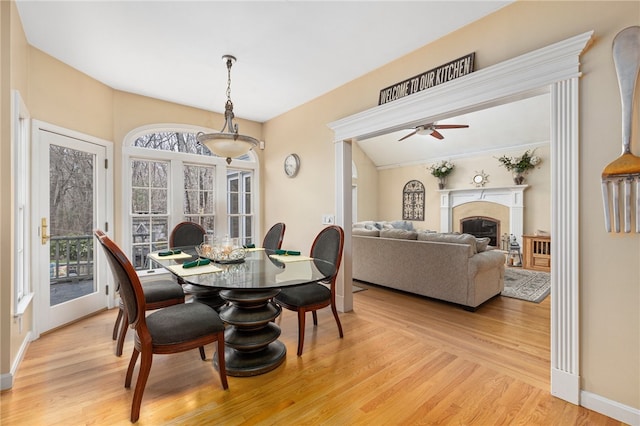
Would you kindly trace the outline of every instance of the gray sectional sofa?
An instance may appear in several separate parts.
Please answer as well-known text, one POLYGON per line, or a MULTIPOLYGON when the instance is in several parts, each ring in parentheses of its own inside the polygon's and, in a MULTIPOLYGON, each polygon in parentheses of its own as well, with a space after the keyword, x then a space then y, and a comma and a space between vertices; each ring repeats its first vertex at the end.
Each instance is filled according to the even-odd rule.
POLYGON ((505 254, 487 247, 488 239, 478 239, 469 234, 437 233, 412 230, 410 225, 402 225, 402 222, 390 222, 384 223, 374 222, 373 226, 356 223, 352 231, 352 248, 353 278, 362 281, 458 304, 469 310, 475 310, 480 304, 501 293, 504 287, 505 254))

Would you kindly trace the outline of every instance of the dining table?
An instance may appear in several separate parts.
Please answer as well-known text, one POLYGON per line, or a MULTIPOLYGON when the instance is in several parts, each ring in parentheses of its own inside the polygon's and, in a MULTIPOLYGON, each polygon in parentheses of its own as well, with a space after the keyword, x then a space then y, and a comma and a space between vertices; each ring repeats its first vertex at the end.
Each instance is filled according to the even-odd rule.
POLYGON ((206 259, 203 265, 187 267, 200 258, 195 247, 177 247, 153 252, 148 255, 150 260, 175 275, 180 283, 191 287, 192 303, 204 302, 216 309, 225 325, 225 363, 227 374, 238 377, 259 375, 271 371, 283 363, 286 357, 286 346, 278 339, 282 331, 274 321, 281 313, 281 308, 273 300, 282 288, 307 284, 325 280, 335 275, 335 265, 327 261, 302 255, 297 252, 278 251, 259 248, 246 249, 245 259, 231 263, 220 263, 206 259), (219 297, 223 302, 207 303, 219 297))

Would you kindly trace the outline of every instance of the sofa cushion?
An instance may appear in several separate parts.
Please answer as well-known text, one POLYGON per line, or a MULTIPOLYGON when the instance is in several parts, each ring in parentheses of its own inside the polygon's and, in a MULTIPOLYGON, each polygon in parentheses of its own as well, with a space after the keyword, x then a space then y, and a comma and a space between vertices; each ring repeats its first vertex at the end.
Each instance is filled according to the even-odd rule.
POLYGON ((412 222, 401 220, 397 220, 399 221, 392 221, 391 224, 392 227, 397 229, 401 229, 409 231, 413 231, 414 227, 412 222))
POLYGON ((469 246, 469 251, 468 256, 470 257, 476 254, 476 238, 472 235, 468 234, 448 233, 419 233, 417 239, 420 241, 429 241, 449 243, 465 244, 469 246))
POLYGON ((377 237, 380 235, 380 231, 377 229, 356 228, 355 228, 353 228, 352 231, 352 235, 368 236, 377 237))
POLYGON ((489 237, 484 237, 482 238, 476 238, 476 249, 477 253, 483 252, 487 250, 489 245, 490 239, 489 237))
POLYGON ((415 240, 417 239, 418 233, 414 231, 410 231, 402 229, 395 229, 397 228, 388 229, 384 229, 380 230, 380 237, 389 238, 415 240))

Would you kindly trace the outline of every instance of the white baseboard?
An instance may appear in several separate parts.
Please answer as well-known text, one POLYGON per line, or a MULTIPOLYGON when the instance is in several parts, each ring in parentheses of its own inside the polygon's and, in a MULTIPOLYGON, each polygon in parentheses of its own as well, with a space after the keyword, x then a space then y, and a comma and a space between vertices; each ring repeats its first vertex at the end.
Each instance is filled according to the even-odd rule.
POLYGON ((628 424, 632 426, 640 426, 640 410, 632 407, 627 406, 592 393, 585 391, 581 391, 581 406, 605 415, 617 420, 628 424))
POLYGON ((5 390, 12 388, 13 384, 13 374, 11 373, 6 373, 8 374, 4 374, 0 375, 0 390, 4 391, 5 390))
POLYGON ((13 381, 19 367, 25 355, 30 342, 32 339, 32 333, 30 330, 26 335, 19 350, 9 373, 7 373, 0 375, 0 390, 5 390, 9 389, 13 387, 13 381))

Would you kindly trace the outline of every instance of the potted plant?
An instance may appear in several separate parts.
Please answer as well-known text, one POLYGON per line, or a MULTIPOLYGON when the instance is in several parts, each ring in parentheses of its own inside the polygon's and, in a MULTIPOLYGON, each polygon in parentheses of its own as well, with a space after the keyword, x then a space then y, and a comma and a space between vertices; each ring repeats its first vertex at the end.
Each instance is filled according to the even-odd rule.
POLYGON ((531 169, 532 169, 541 162, 541 158, 533 154, 535 152, 527 149, 521 157, 507 156, 503 155, 497 159, 507 170, 512 172, 515 185, 522 185, 524 182, 524 175, 531 169))
POLYGON ((440 190, 444 189, 446 184, 446 177, 452 172, 454 168, 454 164, 449 161, 442 160, 444 161, 434 164, 429 167, 430 173, 435 177, 439 179, 438 186, 440 190))

